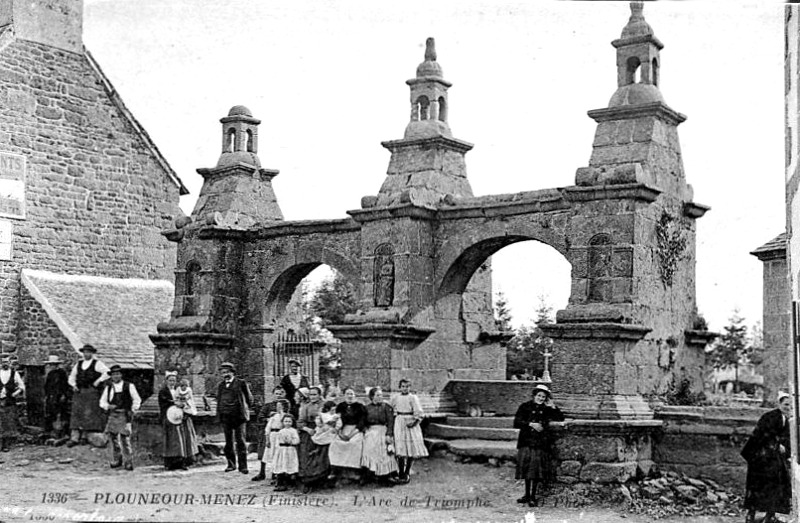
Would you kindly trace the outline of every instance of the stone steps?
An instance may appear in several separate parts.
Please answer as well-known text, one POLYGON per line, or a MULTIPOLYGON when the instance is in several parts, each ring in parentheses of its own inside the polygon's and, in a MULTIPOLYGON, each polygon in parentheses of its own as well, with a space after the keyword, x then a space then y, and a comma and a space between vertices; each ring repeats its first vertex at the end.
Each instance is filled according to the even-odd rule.
POLYGON ((431 437, 449 440, 462 439, 471 440, 516 441, 518 436, 518 430, 511 428, 500 428, 488 426, 481 427, 467 426, 455 426, 447 424, 432 423, 427 426, 426 435, 431 437))
POLYGON ((448 416, 445 422, 449 425, 461 427, 475 427, 498 428, 502 428, 513 429, 513 417, 478 417, 456 416, 448 416))
POLYGON ((471 439, 467 438, 461 439, 452 439, 448 440, 430 437, 426 437, 425 442, 429 450, 432 452, 439 450, 443 450, 459 456, 474 458, 489 458, 510 460, 515 459, 517 454, 516 445, 516 441, 500 440, 471 439))

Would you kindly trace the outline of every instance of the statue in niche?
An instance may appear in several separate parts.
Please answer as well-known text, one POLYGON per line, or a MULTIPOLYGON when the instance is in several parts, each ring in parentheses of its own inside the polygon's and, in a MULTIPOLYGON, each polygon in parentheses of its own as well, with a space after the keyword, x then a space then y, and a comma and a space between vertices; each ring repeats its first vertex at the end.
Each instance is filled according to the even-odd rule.
POLYGON ((592 302, 607 302, 611 301, 612 252, 612 243, 610 237, 606 234, 599 234, 591 239, 589 245, 589 265, 588 269, 589 283, 589 294, 588 299, 592 302))
POLYGON ((382 244, 376 248, 375 252, 374 267, 374 305, 377 307, 389 307, 392 305, 394 296, 394 268, 393 249, 390 244, 382 244))

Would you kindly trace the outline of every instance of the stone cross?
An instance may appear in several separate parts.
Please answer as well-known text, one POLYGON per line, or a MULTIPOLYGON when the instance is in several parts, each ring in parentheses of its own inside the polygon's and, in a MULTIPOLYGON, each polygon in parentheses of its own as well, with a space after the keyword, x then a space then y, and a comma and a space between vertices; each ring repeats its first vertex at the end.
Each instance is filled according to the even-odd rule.
POLYGON ((544 360, 544 369, 541 380, 547 382, 551 381, 551 378, 549 370, 549 361, 553 354, 546 348, 543 354, 544 360))

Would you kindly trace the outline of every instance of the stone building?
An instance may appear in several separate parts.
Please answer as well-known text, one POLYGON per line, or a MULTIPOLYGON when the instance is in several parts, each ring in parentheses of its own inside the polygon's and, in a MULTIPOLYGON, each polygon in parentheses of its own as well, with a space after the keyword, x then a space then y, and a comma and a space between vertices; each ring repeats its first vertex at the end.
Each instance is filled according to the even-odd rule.
POLYGON ((787 262, 787 236, 784 232, 750 253, 755 256, 763 263, 763 311, 762 322, 763 344, 763 360, 756 371, 764 377, 764 399, 770 405, 774 404, 778 390, 787 388, 789 381, 789 371, 787 363, 791 348, 791 309, 792 301, 787 262))
POLYGON ((140 382, 152 381, 152 347, 147 336, 157 322, 169 317, 176 248, 159 233, 179 215, 178 197, 188 191, 128 109, 82 42, 82 0, 0 0, 0 278, 0 339, 3 353, 15 355, 27 378, 30 416, 37 417, 43 372, 42 363, 52 352, 71 362, 82 344, 91 343, 99 348, 99 357, 108 363, 119 363, 140 382))
MULTIPOLYGON (((785 9, 785 39, 784 56, 785 78, 785 170, 787 215, 786 227, 787 243, 787 268, 789 280, 788 285, 790 290, 792 318, 797 321, 800 298, 800 234, 794 233, 800 226, 800 138, 800 8, 794 4, 786 4, 785 9)), ((791 343, 792 350, 786 362, 789 369, 789 379, 793 396, 795 413, 800 413, 800 402, 798 402, 798 363, 800 359, 795 326, 791 343)), ((798 509, 798 492, 800 492, 800 468, 798 464, 798 450, 800 443, 796 424, 792 424, 793 484, 793 500, 795 514, 798 509)))

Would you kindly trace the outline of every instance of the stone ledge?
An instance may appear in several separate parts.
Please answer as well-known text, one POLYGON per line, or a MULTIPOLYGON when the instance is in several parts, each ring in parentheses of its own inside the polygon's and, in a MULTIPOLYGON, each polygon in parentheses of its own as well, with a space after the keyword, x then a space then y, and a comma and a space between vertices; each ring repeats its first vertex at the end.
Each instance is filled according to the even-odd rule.
POLYGON ((559 324, 554 324, 542 325, 541 328, 546 336, 553 338, 583 338, 639 340, 640 340, 653 329, 637 325, 614 323, 567 323, 559 324))
POLYGON ((326 327, 338 338, 345 339, 372 339, 376 338, 383 339, 387 338, 408 340, 421 342, 437 330, 429 328, 406 325, 375 323, 332 325, 326 327))
POLYGON ((328 234, 333 233, 360 231, 360 224, 349 218, 344 219, 322 220, 311 220, 280 222, 268 225, 260 225, 256 228, 248 230, 234 230, 211 227, 204 227, 200 229, 198 234, 201 239, 215 238, 236 239, 259 240, 320 233, 328 234))
POLYGON ((584 201, 614 199, 632 199, 651 203, 655 201, 662 192, 660 189, 639 183, 631 184, 610 184, 597 186, 585 187, 571 186, 563 189, 566 198, 571 201, 584 201))
POLYGON ((623 120, 654 116, 674 125, 678 125, 686 120, 686 116, 674 110, 664 103, 659 101, 648 103, 591 110, 586 113, 598 123, 615 120, 623 120))

